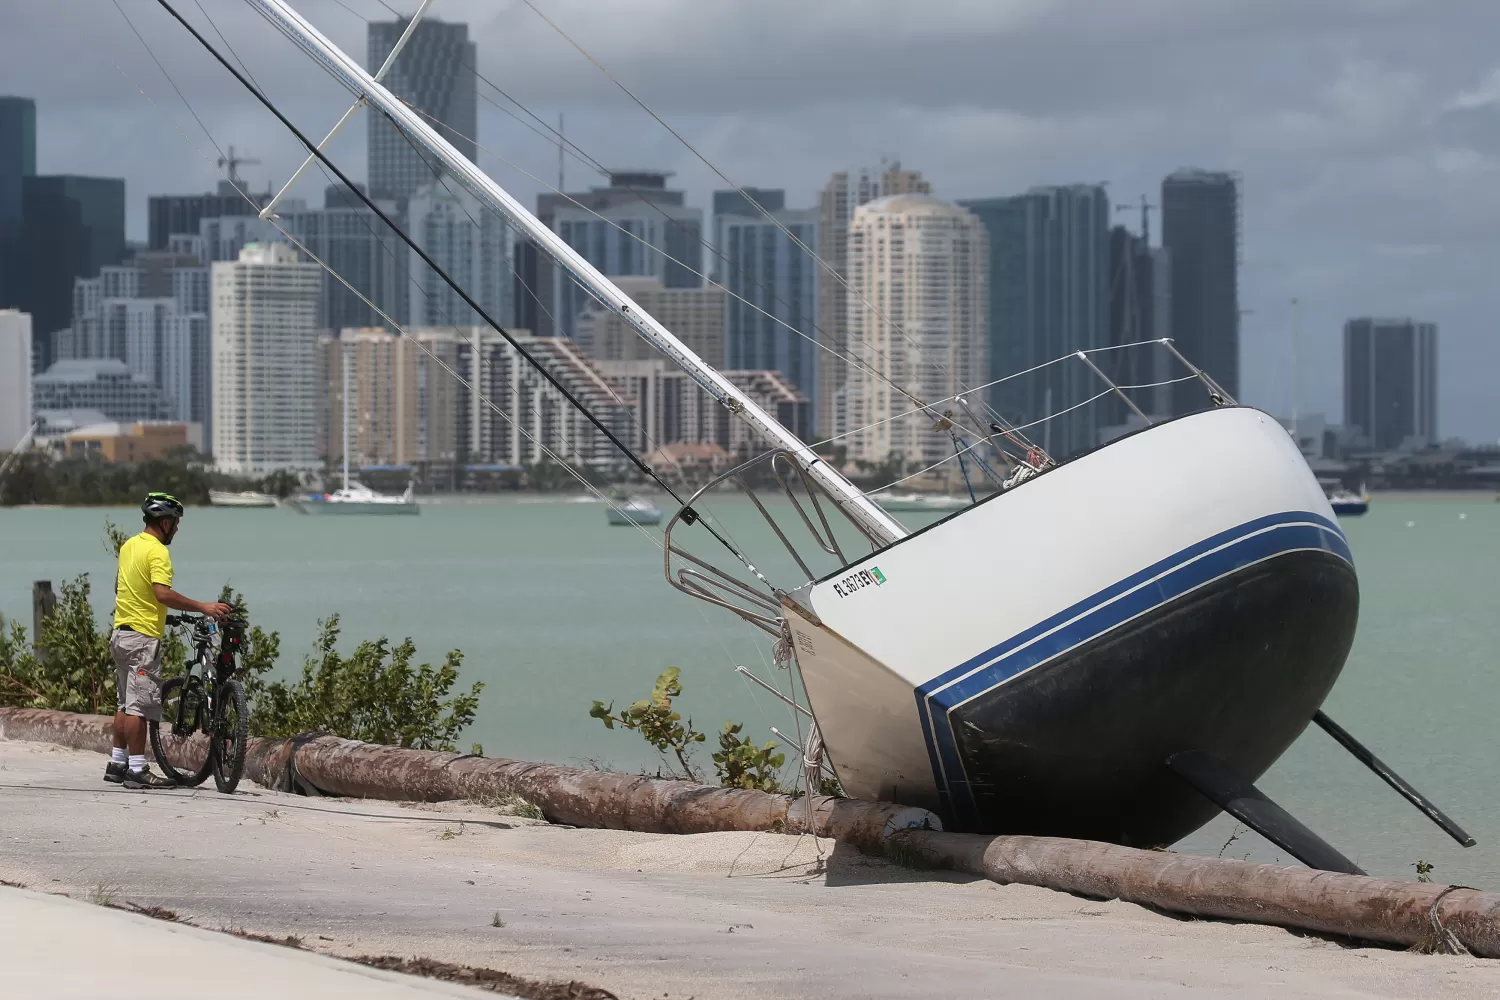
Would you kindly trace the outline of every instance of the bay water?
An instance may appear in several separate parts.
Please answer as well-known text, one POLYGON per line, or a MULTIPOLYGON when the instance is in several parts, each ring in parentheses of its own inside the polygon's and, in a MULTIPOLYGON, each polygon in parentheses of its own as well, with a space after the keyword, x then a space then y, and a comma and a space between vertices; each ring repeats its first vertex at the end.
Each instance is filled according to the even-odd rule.
MULTIPOLYGON (((654 768, 656 758, 634 734, 607 730, 587 713, 594 698, 619 705, 645 696, 662 668, 679 666, 685 691, 678 705, 710 739, 726 719, 740 720, 757 740, 769 738, 769 726, 793 732, 787 708, 734 672, 739 664, 786 686, 771 660, 771 640, 732 616, 674 591, 665 581, 659 531, 608 526, 603 507, 557 497, 439 497, 415 517, 304 516, 288 509, 191 509, 173 549, 178 589, 202 600, 228 582, 246 595, 255 624, 281 632, 280 676, 295 676, 323 617, 341 615, 345 651, 365 637, 413 638, 420 662, 438 662, 449 648, 464 651, 463 682, 485 681, 478 718, 463 742, 479 742, 490 756, 654 768)), ((1373 875, 1414 878, 1417 859, 1433 863, 1433 879, 1500 890, 1500 661, 1500 506, 1487 494, 1377 497, 1368 516, 1343 521, 1361 576, 1360 622, 1353 653, 1324 709, 1475 835, 1479 846, 1463 850, 1313 726, 1257 784, 1373 875)), ((140 521, 135 509, 0 509, 0 612, 29 624, 31 581, 90 574, 101 617, 111 604, 113 561, 101 540, 106 517, 133 532, 140 521)), ((726 536, 758 558, 770 579, 798 581, 777 542, 759 530, 760 520, 747 499, 715 498, 712 511, 726 536)), ((1284 861, 1278 850, 1222 816, 1178 846, 1182 851, 1284 861)), ((700 529, 681 529, 695 554, 718 557, 700 529)), ((902 514, 911 527, 934 518, 902 514)))

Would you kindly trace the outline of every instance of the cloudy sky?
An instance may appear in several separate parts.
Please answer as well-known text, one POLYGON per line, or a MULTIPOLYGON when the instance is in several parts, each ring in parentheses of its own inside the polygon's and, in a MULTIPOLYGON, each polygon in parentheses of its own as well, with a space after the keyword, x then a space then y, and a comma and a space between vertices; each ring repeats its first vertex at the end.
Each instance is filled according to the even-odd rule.
MULTIPOLYGON (((1243 361, 1242 398, 1282 413, 1290 407, 1291 298, 1301 299, 1302 412, 1340 413, 1340 324, 1352 314, 1411 315, 1440 322, 1441 432, 1492 443, 1500 438, 1500 350, 1495 333, 1500 287, 1500 5, 1491 0, 825 0, 533 0, 544 11, 739 184, 786 188, 792 205, 809 205, 830 171, 896 158, 931 177, 938 195, 953 198, 1016 193, 1036 184, 1105 181, 1122 205, 1158 191, 1162 175, 1186 164, 1241 171, 1244 178, 1243 361)), ((218 179, 212 147, 111 0, 9 0, 0 37, 0 91, 38 100, 38 170, 126 177, 132 237, 144 238, 147 194, 206 190, 218 179)), ((485 76, 548 121, 564 112, 569 137, 602 163, 670 168, 695 203, 705 205, 718 179, 520 0, 436 0, 432 15, 469 22, 485 76)), ((118 0, 216 138, 262 161, 240 171, 258 187, 285 179, 303 156, 294 141, 150 0, 118 0)), ((348 97, 240 1, 176 0, 208 32, 205 10, 273 98, 307 131, 321 134, 347 107, 348 97)), ((556 149, 497 106, 512 107, 481 83, 481 166, 529 203, 539 187, 526 173, 556 179, 556 149)), ((362 58, 365 20, 390 17, 383 0, 303 0, 296 6, 337 43, 362 58)), ((363 124, 350 127, 331 152, 353 177, 364 177, 363 124)), ((596 180, 585 165, 569 161, 569 188, 596 180)), ((316 202, 323 182, 317 177, 303 194, 316 202)), ((417 0, 386 0, 407 13, 417 0)))

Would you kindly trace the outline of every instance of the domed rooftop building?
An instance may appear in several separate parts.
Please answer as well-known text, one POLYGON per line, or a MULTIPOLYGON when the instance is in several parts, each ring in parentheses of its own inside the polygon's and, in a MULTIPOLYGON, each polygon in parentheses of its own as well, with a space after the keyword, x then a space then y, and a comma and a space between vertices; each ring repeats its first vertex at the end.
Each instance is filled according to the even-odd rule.
POLYGON ((970 211, 927 194, 895 194, 870 201, 857 209, 850 224, 848 256, 848 372, 843 395, 835 404, 845 408, 843 425, 853 431, 846 440, 850 458, 879 464, 898 454, 909 463, 931 464, 953 454, 951 439, 932 430, 932 416, 921 412, 890 419, 916 407, 906 392, 942 411, 945 400, 986 381, 988 370, 988 236, 980 220, 970 211))

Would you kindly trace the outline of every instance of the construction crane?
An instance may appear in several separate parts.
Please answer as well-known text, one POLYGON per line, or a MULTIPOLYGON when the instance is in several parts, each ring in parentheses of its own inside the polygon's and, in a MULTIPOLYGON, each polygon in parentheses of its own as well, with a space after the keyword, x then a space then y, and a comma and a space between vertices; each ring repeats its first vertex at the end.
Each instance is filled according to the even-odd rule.
POLYGON ((242 164, 254 164, 258 165, 262 162, 257 159, 240 157, 236 155, 234 145, 228 145, 226 155, 218 158, 217 165, 220 169, 227 168, 227 176, 230 182, 237 188, 243 190, 244 184, 237 171, 238 166, 242 164))
MULTIPOLYGON (((1147 195, 1141 194, 1139 207, 1141 222, 1141 237, 1144 244, 1150 247, 1150 212, 1159 209, 1157 205, 1150 203, 1147 195)), ((1135 210, 1136 206, 1127 204, 1116 206, 1116 212, 1122 212, 1135 210)))

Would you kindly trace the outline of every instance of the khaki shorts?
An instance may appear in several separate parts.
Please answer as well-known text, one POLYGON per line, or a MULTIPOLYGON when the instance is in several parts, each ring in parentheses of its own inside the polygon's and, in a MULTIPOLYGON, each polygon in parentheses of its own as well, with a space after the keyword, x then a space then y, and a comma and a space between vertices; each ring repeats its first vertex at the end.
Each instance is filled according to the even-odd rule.
POLYGON ((110 636, 109 646, 117 671, 117 711, 133 716, 159 722, 162 716, 161 667, 161 640, 133 631, 117 629, 110 636))

